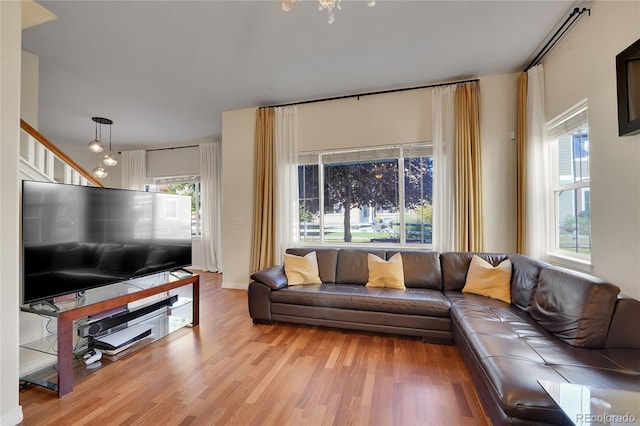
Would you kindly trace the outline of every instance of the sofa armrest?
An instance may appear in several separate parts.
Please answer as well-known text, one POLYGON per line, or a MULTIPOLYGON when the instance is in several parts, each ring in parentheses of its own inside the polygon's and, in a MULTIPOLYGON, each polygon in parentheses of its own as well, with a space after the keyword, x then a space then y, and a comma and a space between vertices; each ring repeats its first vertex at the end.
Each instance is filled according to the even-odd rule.
POLYGON ((255 273, 251 275, 251 279, 255 281, 263 284, 267 286, 272 290, 277 290, 288 286, 288 281, 284 272, 283 266, 277 265, 272 267, 264 269, 255 273))

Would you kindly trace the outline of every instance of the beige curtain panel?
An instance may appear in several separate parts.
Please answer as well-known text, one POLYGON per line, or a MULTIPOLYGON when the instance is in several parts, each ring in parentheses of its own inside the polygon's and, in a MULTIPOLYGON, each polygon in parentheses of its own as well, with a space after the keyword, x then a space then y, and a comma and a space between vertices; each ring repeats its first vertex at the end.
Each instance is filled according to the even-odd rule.
POLYGON ((517 118, 517 231, 517 253, 526 253, 526 225, 527 221, 526 214, 526 206, 525 197, 527 184, 526 181, 526 129, 527 107, 528 77, 528 73, 522 72, 518 79, 517 118))
POLYGON ((274 108, 261 108, 257 110, 255 131, 254 180, 254 194, 252 240, 251 261, 251 269, 252 273, 271 266, 275 263, 275 214, 274 191, 274 108))
POLYGON ((481 163, 479 107, 479 82, 469 82, 457 85, 456 94, 456 184, 455 192, 456 200, 455 210, 458 241, 458 249, 462 251, 483 251, 484 247, 483 222, 482 214, 481 163))

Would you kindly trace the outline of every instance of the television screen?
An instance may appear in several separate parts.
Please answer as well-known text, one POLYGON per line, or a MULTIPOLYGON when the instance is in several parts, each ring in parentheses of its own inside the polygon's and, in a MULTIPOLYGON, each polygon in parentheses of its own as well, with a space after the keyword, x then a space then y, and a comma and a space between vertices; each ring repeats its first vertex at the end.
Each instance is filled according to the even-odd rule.
POLYGON ((22 181, 22 299, 25 304, 154 273, 180 268, 191 264, 191 197, 179 195, 72 185, 44 182, 22 181))

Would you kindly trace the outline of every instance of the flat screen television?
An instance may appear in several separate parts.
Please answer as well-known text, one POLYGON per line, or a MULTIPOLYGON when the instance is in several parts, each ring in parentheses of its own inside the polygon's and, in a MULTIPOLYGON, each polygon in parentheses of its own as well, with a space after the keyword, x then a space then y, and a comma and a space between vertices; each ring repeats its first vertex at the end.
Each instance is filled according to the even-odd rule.
POLYGON ((616 56, 617 102, 618 100, 618 118, 619 136, 626 136, 640 134, 640 39, 639 39, 616 56))
POLYGON ((191 197, 179 195, 29 181, 22 182, 22 304, 33 303, 133 278, 176 269, 191 265, 191 197))

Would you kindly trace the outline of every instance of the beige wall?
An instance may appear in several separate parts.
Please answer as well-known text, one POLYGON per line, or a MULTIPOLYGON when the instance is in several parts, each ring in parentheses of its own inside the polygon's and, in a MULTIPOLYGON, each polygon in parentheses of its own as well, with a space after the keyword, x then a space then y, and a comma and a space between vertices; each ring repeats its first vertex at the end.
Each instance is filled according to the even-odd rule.
POLYGON ((619 285, 625 293, 640 299, 640 166, 640 135, 623 137, 618 137, 617 122, 617 106, 615 72, 615 56, 640 37, 640 2, 614 1, 599 1, 593 3, 591 16, 583 18, 561 43, 560 42, 544 62, 545 72, 545 102, 546 118, 551 119, 586 97, 589 105, 588 117, 590 134, 592 241, 592 273, 619 285))
MULTIPOLYGON (((191 148, 185 148, 173 150, 152 151, 148 152, 146 157, 147 165, 147 177, 158 177, 181 176, 196 174, 200 174, 200 158, 198 146, 191 148)), ((212 138, 192 144, 206 143, 213 142, 212 138)))
POLYGON ((516 180, 517 146, 515 139, 516 121, 517 73, 487 76, 480 79, 481 106, 481 136, 483 207, 485 234, 485 251, 494 252, 516 252, 516 180))
POLYGON ((253 200, 254 135, 256 109, 247 109, 223 112, 222 117, 222 150, 223 210, 222 219, 223 287, 246 289, 249 283, 250 265, 251 235, 253 200))
POLYGON ((21 103, 20 107, 21 111, 21 117, 36 129, 38 128, 38 107, 39 75, 39 56, 22 49, 21 64, 21 103))
MULTIPOLYGON (((307 104, 298 106, 299 132, 299 151, 361 147, 428 141, 432 141, 431 104, 431 89, 418 90, 307 104)), ((483 186, 485 197, 485 209, 488 219, 486 224, 488 249, 498 251, 513 251, 515 247, 515 171, 516 151, 515 144, 510 138, 510 132, 515 130, 515 110, 516 74, 481 77, 482 102, 481 107, 483 159, 483 186)), ((253 190, 253 157, 255 109, 243 109, 223 113, 223 243, 223 283, 224 287, 245 288, 249 284, 253 190)))
POLYGON ((306 151, 386 145, 405 143, 430 141, 432 132, 431 123, 431 89, 418 90, 392 93, 308 104, 298 105, 299 151, 306 151))
POLYGON ((22 419, 22 410, 19 404, 18 391, 18 372, 19 368, 18 349, 19 263, 19 215, 18 174, 21 67, 21 2, 0 1, 0 185, 0 270, 0 345, 0 425, 11 425, 19 423, 22 419))

